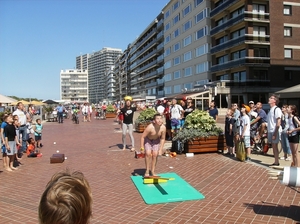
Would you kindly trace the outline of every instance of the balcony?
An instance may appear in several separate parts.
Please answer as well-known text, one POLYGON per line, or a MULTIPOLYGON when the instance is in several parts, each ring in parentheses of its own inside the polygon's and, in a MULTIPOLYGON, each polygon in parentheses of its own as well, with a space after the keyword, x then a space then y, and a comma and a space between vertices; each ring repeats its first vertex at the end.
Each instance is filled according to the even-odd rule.
POLYGON ((268 44, 269 46, 270 42, 270 36, 268 35, 263 36, 259 36, 251 34, 246 34, 245 42, 248 44, 250 43, 255 44, 268 44))
POLYGON ((232 5, 239 0, 229 0, 221 4, 215 8, 211 10, 210 15, 210 17, 212 17, 219 13, 223 11, 231 5, 232 5))
POLYGON ((254 13, 251 11, 246 11, 244 12, 245 14, 245 19, 246 21, 259 22, 268 22, 270 21, 270 17, 269 13, 254 13))
POLYGON ((224 30, 225 29, 234 25, 235 24, 240 22, 244 20, 245 16, 245 14, 241 14, 236 17, 232 18, 228 20, 222 24, 211 29, 210 34, 211 35, 213 35, 219 32, 224 30))
POLYGON ((156 40, 159 40, 164 37, 164 31, 161 31, 161 32, 157 34, 156 38, 158 39, 156 40))
POLYGON ((136 47, 137 49, 141 46, 152 36, 156 33, 157 29, 155 28, 143 38, 141 42, 140 40, 140 42, 136 44, 136 47))
POLYGON ((164 21, 162 18, 157 24, 157 29, 161 28, 162 24, 163 26, 164 21))
POLYGON ((149 88, 157 85, 157 82, 153 82, 146 84, 146 88, 149 88))
POLYGON ((164 55, 162 54, 158 57, 157 58, 157 63, 160 63, 164 61, 164 55))
POLYGON ((148 69, 153 66, 156 66, 157 62, 156 60, 153 61, 144 66, 140 68, 139 67, 139 72, 143 72, 144 70, 148 69))
POLYGON ((138 56, 142 55, 145 51, 151 49, 153 45, 154 46, 156 43, 157 45, 157 41, 155 37, 151 42, 147 43, 147 45, 139 51, 137 53, 138 56))
POLYGON ((138 62, 135 63, 140 64, 144 61, 145 61, 156 54, 157 53, 155 49, 154 51, 151 52, 142 58, 136 61, 138 62))
POLYGON ((157 98, 160 98, 165 96, 165 94, 163 90, 161 91, 157 91, 157 98))
POLYGON ((269 67, 270 65, 270 58, 268 57, 246 57, 238 59, 229 61, 226 63, 214 65, 211 68, 211 72, 215 72, 219 71, 226 70, 236 67, 240 66, 244 66, 269 67))
POLYGON ((157 51, 158 51, 164 48, 164 42, 160 43, 157 47, 157 51))
POLYGON ((164 66, 163 66, 157 69, 157 75, 161 75, 164 74, 164 66))
POLYGON ((144 78, 146 79, 154 77, 157 75, 157 71, 155 71, 157 70, 153 71, 150 73, 145 75, 144 78))
POLYGON ((211 48, 211 53, 215 53, 232 47, 238 45, 239 45, 245 41, 246 37, 244 36, 240 36, 240 37, 233 39, 230 40, 226 42, 215 46, 211 48))
POLYGON ((157 79, 157 86, 159 87, 164 86, 165 80, 163 79, 157 79))
POLYGON ((247 87, 253 86, 257 86, 262 87, 270 86, 271 81, 269 80, 252 79, 248 79, 244 80, 239 80, 241 81, 235 80, 226 80, 226 87, 242 87, 249 86, 247 87))

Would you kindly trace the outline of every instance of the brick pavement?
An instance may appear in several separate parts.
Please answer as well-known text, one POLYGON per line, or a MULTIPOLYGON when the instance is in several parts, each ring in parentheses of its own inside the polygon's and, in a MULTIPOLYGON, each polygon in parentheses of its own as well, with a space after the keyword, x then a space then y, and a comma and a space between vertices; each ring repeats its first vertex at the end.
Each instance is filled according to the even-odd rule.
MULTIPOLYGON (((56 172, 66 168, 83 171, 91 186, 93 195, 93 217, 90 223, 206 223, 300 223, 300 189, 283 186, 279 182, 268 179, 267 172, 269 168, 264 166, 267 156, 259 155, 257 161, 249 163, 243 163, 216 153, 198 154, 191 158, 180 155, 176 158, 160 157, 157 166, 157 173, 175 172, 207 197, 200 201, 191 201, 152 205, 146 205, 131 180, 130 175, 141 175, 145 172, 143 159, 135 159, 133 153, 121 150, 121 134, 115 130, 119 127, 112 119, 105 120, 94 120, 90 123, 72 124, 71 120, 65 120, 64 124, 50 123, 44 123, 43 142, 43 158, 22 158, 23 165, 17 171, 0 173, 0 223, 38 223, 37 216, 37 209, 40 196, 51 176, 56 172), (61 164, 49 164, 49 157, 58 150, 67 156, 67 160, 61 164)), ((141 134, 135 132, 136 148, 139 148, 141 134)))

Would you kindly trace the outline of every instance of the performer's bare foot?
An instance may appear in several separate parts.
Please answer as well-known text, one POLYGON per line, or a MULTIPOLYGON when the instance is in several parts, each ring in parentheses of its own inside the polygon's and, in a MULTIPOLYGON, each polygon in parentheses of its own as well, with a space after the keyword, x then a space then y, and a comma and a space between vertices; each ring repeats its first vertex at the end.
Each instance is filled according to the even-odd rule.
POLYGON ((149 173, 145 173, 144 176, 145 177, 149 177, 150 176, 149 173))
POLYGON ((14 170, 18 170, 18 168, 14 167, 10 167, 10 169, 14 170))
POLYGON ((5 169, 8 171, 12 171, 12 169, 8 168, 5 169))
POLYGON ((126 150, 126 146, 124 146, 123 149, 123 151, 126 150))
POLYGON ((135 150, 135 148, 131 148, 131 150, 129 151, 134 152, 135 150))

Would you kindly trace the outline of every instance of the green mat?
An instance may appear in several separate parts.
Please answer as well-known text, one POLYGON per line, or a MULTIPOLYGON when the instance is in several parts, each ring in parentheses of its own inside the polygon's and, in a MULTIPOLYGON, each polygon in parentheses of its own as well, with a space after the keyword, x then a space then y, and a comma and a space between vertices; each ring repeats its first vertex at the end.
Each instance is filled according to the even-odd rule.
POLYGON ((200 200, 205 198, 203 195, 183 179, 175 173, 166 173, 158 175, 162 177, 175 178, 175 180, 170 180, 166 183, 152 184, 143 184, 143 176, 131 176, 131 178, 144 200, 146 204, 156 204, 163 203, 176 202, 190 200, 200 200))

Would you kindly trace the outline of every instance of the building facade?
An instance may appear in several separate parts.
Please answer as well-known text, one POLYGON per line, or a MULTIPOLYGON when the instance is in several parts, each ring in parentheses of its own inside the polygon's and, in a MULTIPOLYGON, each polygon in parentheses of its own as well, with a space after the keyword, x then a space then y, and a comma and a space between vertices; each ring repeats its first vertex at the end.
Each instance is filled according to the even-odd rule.
POLYGON ((106 70, 110 67, 113 66, 116 59, 123 51, 120 49, 104 47, 102 50, 88 54, 76 57, 76 68, 84 68, 88 69, 88 87, 89 103, 98 103, 103 100, 108 98, 106 70))
POLYGON ((230 88, 229 99, 223 99, 224 101, 231 102, 246 103, 250 100, 257 102, 267 103, 269 94, 284 88, 300 82, 299 63, 300 38, 298 37, 300 29, 299 10, 300 10, 298 1, 288 1, 276 0, 272 1, 264 0, 257 1, 251 0, 212 0, 210 16, 211 20, 211 29, 210 33, 212 46, 211 50, 212 62, 211 68, 212 80, 222 80, 226 81, 226 87, 230 88))
POLYGON ((189 91, 202 84, 202 86, 211 80, 210 70, 210 37, 209 33, 210 25, 209 13, 210 9, 210 1, 202 0, 188 0, 184 1, 178 0, 172 0, 163 8, 164 16, 164 83, 165 81, 164 91, 166 96, 189 91))
POLYGON ((61 70, 60 75, 60 99, 66 102, 85 102, 89 100, 88 97, 88 71, 84 69, 71 69, 67 70, 61 70))

